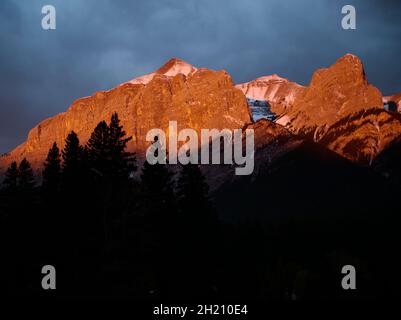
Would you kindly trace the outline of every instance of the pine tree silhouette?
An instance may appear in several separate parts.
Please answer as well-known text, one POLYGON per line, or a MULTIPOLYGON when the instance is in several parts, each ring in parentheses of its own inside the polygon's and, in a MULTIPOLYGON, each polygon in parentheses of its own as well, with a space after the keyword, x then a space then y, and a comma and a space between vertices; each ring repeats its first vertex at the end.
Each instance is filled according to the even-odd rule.
POLYGON ((42 190, 45 202, 55 202, 52 200, 56 200, 57 195, 59 191, 60 184, 61 178, 61 157, 59 147, 58 149, 57 145, 55 141, 53 145, 49 150, 47 157, 44 163, 44 169, 42 174, 43 178, 42 185, 42 190))
POLYGON ((9 214, 7 221, 8 236, 7 240, 12 249, 8 251, 9 256, 6 255, 5 260, 9 260, 14 263, 14 267, 9 276, 13 277, 13 287, 20 291, 27 290, 32 281, 34 267, 37 263, 38 255, 37 246, 39 230, 38 232, 39 217, 36 198, 35 187, 35 178, 30 163, 24 158, 17 167, 16 163, 12 163, 8 171, 6 185, 13 188, 12 192, 8 192, 7 203, 7 210, 9 214))
POLYGON ((5 191, 12 192, 13 192, 17 191, 18 185, 18 166, 16 161, 13 161, 9 167, 7 169, 3 183, 5 191))
POLYGON ((95 173, 100 177, 110 176, 110 168, 111 154, 109 138, 109 127, 105 121, 101 121, 95 128, 90 137, 86 146, 91 169, 95 173))
MULTIPOLYGON (((77 260, 82 261, 82 267, 90 268, 90 259, 94 259, 96 248, 93 244, 98 240, 98 236, 93 234, 100 228, 97 219, 97 202, 93 192, 89 177, 87 165, 87 150, 80 145, 79 138, 75 132, 71 131, 66 138, 64 148, 62 151, 62 166, 60 194, 60 203, 59 212, 55 213, 59 230, 57 237, 59 249, 58 250, 62 272, 68 273, 68 280, 65 286, 69 290, 74 290, 74 288, 80 280, 79 272, 74 272, 73 263, 77 260), (88 257, 88 252, 91 252, 91 258, 88 257)), ((84 272, 89 272, 86 268, 84 272)), ((100 241, 99 246, 103 245, 100 241)))
POLYGON ((45 258, 54 263, 60 264, 61 247, 60 243, 64 240, 61 236, 64 234, 59 230, 66 227, 63 212, 59 209, 60 199, 61 167, 61 154, 56 142, 54 142, 48 153, 47 157, 44 163, 44 167, 42 174, 41 198, 42 200, 40 228, 42 236, 42 241, 46 241, 47 237, 53 240, 48 244, 48 248, 45 258))
POLYGON ((120 121, 117 113, 114 113, 111 118, 109 127, 110 137, 110 147, 111 157, 113 165, 113 170, 117 176, 125 178, 131 173, 137 169, 136 164, 136 159, 134 153, 126 152, 127 143, 133 138, 131 137, 126 137, 126 133, 120 125, 120 121))
POLYGON ((136 162, 134 154, 125 151, 127 144, 133 137, 126 137, 126 133, 121 125, 116 112, 111 117, 110 126, 105 121, 101 121, 94 130, 87 144, 88 153, 91 164, 91 168, 99 174, 107 179, 119 179, 117 178, 127 179, 130 173, 136 170, 135 162, 136 162))
POLYGON ((17 210, 24 210, 21 208, 27 207, 31 205, 34 197, 35 178, 30 163, 24 158, 17 167, 17 162, 13 162, 7 170, 5 179, 3 183, 5 187, 5 190, 9 195, 8 199, 10 207, 13 207, 17 210))
POLYGON ((63 159, 62 168, 62 188, 67 191, 79 187, 79 181, 82 180, 82 161, 83 149, 80 144, 77 134, 72 130, 65 140, 65 145, 62 151, 62 161, 63 159))
POLYGON ((33 171, 29 162, 24 158, 20 163, 18 169, 18 187, 21 191, 26 192, 32 191, 35 183, 35 180, 34 176, 33 171))
POLYGON ((131 173, 136 170, 135 155, 126 151, 127 144, 133 137, 127 137, 125 132, 120 124, 117 113, 113 113, 109 126, 104 120, 98 124, 92 133, 87 145, 88 160, 92 178, 95 183, 95 190, 97 197, 102 198, 100 211, 103 212, 105 240, 122 232, 115 230, 110 230, 110 225, 119 226, 114 229, 121 229, 123 211, 127 205, 129 198, 128 192, 131 173))

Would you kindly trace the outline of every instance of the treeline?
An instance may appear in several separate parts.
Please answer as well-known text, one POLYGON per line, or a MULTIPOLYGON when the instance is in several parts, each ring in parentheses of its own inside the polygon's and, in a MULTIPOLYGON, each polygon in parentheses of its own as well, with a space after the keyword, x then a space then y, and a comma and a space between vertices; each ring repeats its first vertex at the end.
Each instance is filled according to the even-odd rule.
POLYGON ((8 293, 20 294, 43 293, 40 284, 41 275, 40 270, 46 264, 54 265, 58 273, 58 296, 109 296, 115 290, 121 294, 132 294, 142 298, 150 295, 172 297, 190 293, 201 294, 210 290, 213 277, 207 269, 200 252, 208 252, 212 258, 214 250, 212 243, 216 233, 217 221, 208 198, 208 187, 197 164, 182 166, 178 174, 174 174, 168 165, 144 163, 138 178, 136 172, 138 168, 135 154, 127 152, 127 144, 132 138, 127 136, 121 125, 117 114, 113 114, 109 123, 103 121, 98 124, 85 145, 81 145, 77 134, 73 130, 67 137, 62 151, 55 142, 50 149, 43 167, 41 185, 36 187, 34 173, 28 161, 24 159, 18 164, 14 161, 7 170, 1 193, 2 245, 7 256, 12 262, 4 271, 15 275, 15 279, 6 279, 8 293))
POLYGON ((181 167, 159 164, 151 165, 146 162, 139 169, 135 154, 127 152, 128 138, 115 113, 109 122, 100 122, 85 145, 81 145, 78 135, 71 131, 61 151, 55 143, 50 149, 43 167, 41 185, 36 187, 34 173, 27 160, 9 165, 0 196, 0 250, 2 257, 0 268, 0 292, 5 295, 50 296, 73 298, 124 298, 162 302, 241 301, 280 299, 363 299, 399 297, 400 276, 394 253, 398 249, 400 204, 398 198, 401 182, 400 173, 401 149, 399 143, 382 153, 374 163, 375 170, 357 166, 317 144, 305 143, 281 157, 274 166, 259 170, 251 179, 245 177, 224 186, 209 199, 207 184, 198 166, 189 164, 181 167), (41 286, 41 268, 46 265, 55 266, 57 274, 57 289, 44 291, 41 286), (357 271, 357 290, 344 290, 341 285, 343 265, 354 265, 357 271))

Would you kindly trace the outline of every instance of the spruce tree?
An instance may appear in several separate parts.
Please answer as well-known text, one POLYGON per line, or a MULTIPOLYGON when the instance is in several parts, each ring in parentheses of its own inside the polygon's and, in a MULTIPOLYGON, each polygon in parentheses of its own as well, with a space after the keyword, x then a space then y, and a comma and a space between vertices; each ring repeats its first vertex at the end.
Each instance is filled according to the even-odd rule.
POLYGON ((76 187, 82 177, 82 158, 83 150, 80 144, 77 134, 72 130, 65 140, 65 145, 62 154, 62 161, 63 159, 62 168, 62 185, 63 189, 71 190, 76 187))
POLYGON ((100 177, 105 177, 110 175, 111 171, 110 167, 111 155, 110 144, 109 127, 105 121, 101 121, 95 128, 90 137, 86 146, 91 169, 94 173, 100 177))
MULTIPOLYGON (((80 144, 77 134, 72 130, 68 135, 65 141, 65 145, 62 151, 62 166, 60 199, 63 204, 61 208, 60 223, 64 220, 64 226, 62 232, 64 238, 69 236, 70 233, 75 234, 71 241, 73 245, 71 248, 66 247, 62 250, 73 250, 82 239, 83 229, 83 219, 87 218, 88 214, 87 212, 88 208, 86 199, 87 193, 91 191, 86 182, 86 172, 83 165, 84 161, 83 157, 84 151, 80 144)), ((70 251, 68 254, 72 254, 70 251)))
POLYGON ((131 137, 127 137, 125 132, 120 124, 117 113, 113 113, 109 126, 104 120, 98 124, 92 133, 90 138, 86 146, 88 157, 88 165, 90 168, 92 180, 94 183, 94 190, 97 198, 102 199, 98 204, 99 210, 103 215, 103 226, 106 241, 112 235, 109 231, 109 225, 123 227, 117 223, 122 222, 122 215, 127 203, 132 201, 132 197, 129 193, 130 174, 135 170, 135 159, 134 155, 126 151, 127 144, 131 137))
POLYGON ((50 198, 55 196, 58 192, 61 176, 61 158, 60 151, 55 141, 53 145, 49 150, 47 157, 44 163, 44 169, 42 174, 43 178, 42 185, 42 190, 44 194, 45 198, 50 198))
MULTIPOLYGON (((61 186, 59 211, 55 215, 56 223, 59 227, 59 232, 57 235, 57 239, 60 253, 62 257, 62 267, 70 273, 70 283, 66 284, 71 288, 75 285, 74 280, 79 278, 79 275, 74 273, 73 262, 77 260, 83 261, 85 255, 83 252, 89 248, 94 252, 90 237, 93 235, 92 227, 97 222, 93 219, 96 202, 92 196, 92 191, 87 178, 88 174, 85 165, 85 150, 80 144, 79 138, 75 132, 71 131, 66 138, 64 147, 62 151, 62 163, 61 186)), ((82 264, 88 264, 87 260, 82 264)))
POLYGON ((35 180, 34 176, 33 171, 29 162, 25 157, 20 163, 18 169, 18 188, 22 191, 32 191, 34 186, 35 180))
POLYGON ((35 200, 35 194, 34 190, 35 184, 35 178, 31 166, 29 162, 25 157, 20 163, 18 167, 18 200, 21 203, 17 204, 23 207, 21 211, 25 211, 28 207, 30 210, 34 206, 35 200))
POLYGON ((18 166, 16 161, 13 161, 9 167, 7 169, 3 183, 5 191, 11 192, 15 192, 17 190, 18 186, 18 166))
POLYGON ((127 144, 133 137, 127 137, 125 132, 120 124, 120 121, 117 113, 114 113, 111 118, 109 127, 110 141, 110 149, 113 166, 113 169, 118 177, 126 177, 132 172, 136 170, 136 163, 135 154, 126 151, 127 144))
POLYGON ((18 166, 16 162, 13 162, 7 170, 6 175, 4 182, 5 190, 9 195, 8 200, 10 209, 17 211, 30 206, 33 204, 34 197, 34 193, 35 179, 30 163, 24 158, 18 166))
POLYGON ((126 137, 126 133, 120 123, 117 113, 114 113, 111 118, 110 125, 107 125, 106 121, 101 121, 94 130, 87 144, 88 153, 91 165, 97 174, 108 179, 116 180, 117 178, 127 179, 130 173, 136 169, 135 164, 135 159, 134 154, 125 151, 127 144, 133 137, 126 137))

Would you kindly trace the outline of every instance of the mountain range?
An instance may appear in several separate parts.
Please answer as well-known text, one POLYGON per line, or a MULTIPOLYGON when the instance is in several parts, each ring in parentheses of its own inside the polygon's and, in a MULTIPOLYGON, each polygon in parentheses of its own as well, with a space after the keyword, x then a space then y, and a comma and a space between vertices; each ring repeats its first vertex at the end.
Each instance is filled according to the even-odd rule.
POLYGON ((72 129, 79 135, 81 143, 85 143, 98 122, 109 119, 114 112, 118 113, 125 130, 133 139, 128 145, 129 151, 135 151, 140 159, 144 157, 145 151, 149 144, 145 139, 146 133, 153 128, 160 128, 167 131, 169 121, 178 121, 178 129, 192 128, 199 132, 203 128, 230 129, 255 127, 256 147, 260 149, 270 145, 285 152, 288 140, 314 142, 357 164, 370 165, 378 155, 401 138, 401 115, 397 112, 386 110, 383 105, 392 101, 400 108, 401 93, 384 98, 380 91, 368 82, 361 60, 353 54, 347 54, 339 59, 331 66, 315 71, 308 86, 302 86, 276 75, 261 77, 247 83, 235 84, 227 72, 195 67, 177 58, 171 59, 156 71, 124 83, 110 90, 96 92, 91 96, 78 99, 64 112, 41 122, 30 131, 25 142, 0 158, 0 171, 4 171, 11 161, 19 161, 26 157, 35 169, 40 169, 53 142, 63 147, 65 138, 72 129), (262 101, 261 106, 267 105, 277 118, 272 121, 264 119, 254 122, 251 108, 247 103, 252 100, 262 101))
POLYGON ((178 129, 192 128, 199 132, 203 128, 254 129, 254 169, 252 175, 236 175, 234 165, 200 165, 201 173, 194 166, 142 167, 140 180, 101 179, 95 169, 75 172, 72 183, 65 174, 52 188, 0 189, 1 249, 9 264, 3 264, 6 290, 18 294, 33 293, 37 298, 36 277, 25 283, 26 279, 48 261, 56 261, 57 270, 62 269, 58 297, 124 297, 149 301, 166 297, 235 299, 241 301, 266 301, 270 299, 346 299, 399 297, 400 274, 395 255, 398 249, 401 176, 401 118, 398 107, 400 94, 384 98, 378 89, 368 83, 362 63, 356 56, 347 54, 327 68, 316 70, 308 86, 303 86, 276 75, 262 77, 243 84, 235 84, 227 72, 194 67, 180 59, 172 59, 156 71, 121 84, 113 89, 74 101, 67 111, 43 121, 30 131, 27 140, 9 153, 0 157, 0 171, 5 170, 11 161, 30 160, 39 181, 42 165, 54 140, 61 149, 67 135, 74 129, 82 145, 86 143, 96 125, 117 112, 125 131, 133 138, 126 147, 136 153, 141 167, 147 149, 146 134, 150 129, 160 128, 168 132, 169 121, 177 121, 178 129), (357 270, 357 290, 343 290, 341 286, 341 267, 352 264, 357 270), (182 202, 183 189, 188 189, 187 201, 182 202), (70 277, 64 270, 77 270, 70 277), (77 260, 82 268, 76 269, 77 260))

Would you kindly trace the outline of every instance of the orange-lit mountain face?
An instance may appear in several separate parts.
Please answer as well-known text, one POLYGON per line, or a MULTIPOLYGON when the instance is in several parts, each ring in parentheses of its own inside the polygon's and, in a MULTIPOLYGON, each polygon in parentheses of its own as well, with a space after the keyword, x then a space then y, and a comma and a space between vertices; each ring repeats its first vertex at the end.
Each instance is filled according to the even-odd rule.
MULTIPOLYGON (((359 58, 351 54, 347 54, 330 67, 317 70, 314 74, 310 84, 306 89, 286 80, 280 80, 280 87, 275 83, 265 83, 264 92, 289 92, 291 99, 278 95, 280 101, 285 101, 285 108, 276 108, 276 95, 269 94, 272 98, 272 107, 280 117, 276 122, 287 128, 292 133, 320 143, 343 156, 353 161, 365 164, 370 164, 373 158, 401 135, 401 126, 400 117, 396 114, 385 111, 383 107, 383 99, 379 90, 368 83, 362 63, 359 58), (278 86, 278 90, 271 89, 278 86)), ((244 92, 252 98, 255 91, 248 90, 244 92)))
MULTIPOLYGON (((136 151, 139 158, 144 158, 146 149, 149 144, 145 138, 148 130, 159 127, 167 132, 169 121, 178 121, 178 129, 193 128, 199 133, 202 128, 213 129, 236 129, 255 126, 255 147, 270 150, 265 144, 274 144, 276 149, 284 140, 286 144, 292 137, 312 140, 325 146, 352 161, 364 164, 370 164, 373 158, 401 136, 401 118, 399 114, 385 111, 383 107, 384 99, 379 90, 368 83, 360 60, 352 55, 346 55, 328 68, 316 70, 308 87, 304 87, 276 75, 263 77, 247 83, 235 86, 227 72, 196 68, 179 59, 173 59, 154 72, 127 82, 108 91, 97 92, 90 97, 82 98, 75 101, 66 112, 45 120, 30 131, 27 140, 7 155, 0 158, 0 170, 4 170, 13 160, 19 161, 25 157, 30 161, 35 168, 40 168, 53 141, 63 148, 65 138, 72 129, 77 133, 82 144, 86 143, 92 131, 100 121, 110 119, 112 113, 117 112, 126 132, 134 138, 129 144, 129 151, 136 151), (246 97, 258 100, 267 100, 273 112, 279 116, 275 124, 267 120, 263 120, 256 125, 252 124, 252 118, 246 97)), ((396 100, 398 96, 390 97, 396 100)))
POLYGON ((199 132, 201 128, 232 129, 238 129, 251 122, 251 117, 245 97, 240 90, 235 88, 230 76, 224 71, 214 71, 206 69, 197 69, 178 59, 172 59, 154 73, 130 81, 106 92, 97 92, 90 97, 79 99, 74 102, 66 112, 45 120, 30 131, 27 140, 8 155, 1 159, 0 166, 4 167, 14 160, 19 161, 25 157, 36 167, 41 166, 47 155, 49 149, 55 140, 59 146, 63 147, 65 138, 72 129, 79 135, 81 143, 86 143, 92 131, 101 120, 109 120, 113 112, 117 112, 127 134, 134 138, 129 144, 129 150, 137 152, 138 157, 144 157, 146 149, 149 144, 145 139, 148 131, 154 128, 160 128, 167 132, 169 120, 178 122, 178 130, 191 127, 199 132))
POLYGON ((299 133, 311 137, 314 141, 322 143, 334 151, 354 161, 365 163, 370 163, 375 156, 383 150, 393 141, 401 135, 401 123, 398 117, 393 116, 383 110, 382 96, 379 90, 371 85, 367 81, 362 63, 358 58, 352 55, 346 55, 338 60, 335 64, 326 69, 321 69, 315 72, 310 85, 303 95, 295 99, 293 108, 286 116, 285 124, 293 133, 299 133))

